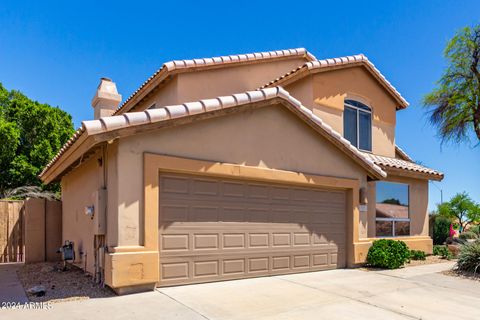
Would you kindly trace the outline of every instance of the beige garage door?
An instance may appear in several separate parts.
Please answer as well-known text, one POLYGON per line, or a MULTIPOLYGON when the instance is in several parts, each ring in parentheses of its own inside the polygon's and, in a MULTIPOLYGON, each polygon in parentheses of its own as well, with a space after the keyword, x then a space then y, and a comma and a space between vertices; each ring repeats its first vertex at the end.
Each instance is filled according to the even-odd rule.
POLYGON ((160 254, 160 286, 243 278, 259 276, 341 268, 345 266, 345 221, 346 199, 345 192, 341 191, 306 188, 239 180, 170 174, 160 174, 159 248, 160 254))

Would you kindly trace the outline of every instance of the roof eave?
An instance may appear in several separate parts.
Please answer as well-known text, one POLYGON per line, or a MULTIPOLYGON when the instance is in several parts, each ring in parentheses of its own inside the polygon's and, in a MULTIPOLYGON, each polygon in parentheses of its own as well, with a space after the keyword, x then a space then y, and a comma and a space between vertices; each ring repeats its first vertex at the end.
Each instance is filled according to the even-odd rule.
POLYGON ((388 166, 384 165, 379 165, 380 167, 386 171, 388 175, 392 175, 413 178, 425 180, 442 181, 444 177, 443 173, 438 174, 434 174, 416 171, 388 166))

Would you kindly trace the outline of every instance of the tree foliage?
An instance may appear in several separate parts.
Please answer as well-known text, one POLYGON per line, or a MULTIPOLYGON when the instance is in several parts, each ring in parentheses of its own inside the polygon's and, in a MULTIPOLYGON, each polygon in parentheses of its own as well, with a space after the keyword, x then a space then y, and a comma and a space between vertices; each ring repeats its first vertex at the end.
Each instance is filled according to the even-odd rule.
POLYGON ((440 215, 451 219, 455 219, 458 223, 462 232, 469 224, 476 222, 480 222, 480 205, 472 200, 466 192, 456 194, 450 201, 438 205, 438 211, 440 215))
POLYGON ((458 142, 470 140, 473 131, 480 143, 480 24, 471 28, 467 27, 459 31, 449 42, 445 50, 444 55, 448 62, 448 66, 440 80, 438 81, 437 86, 432 92, 425 96, 423 102, 425 107, 429 109, 431 123, 437 127, 442 141, 451 141, 458 142))
POLYGON ((4 193, 9 189, 13 189, 23 186, 42 186, 38 175, 44 167, 74 132, 72 120, 70 115, 57 107, 31 100, 20 92, 15 90, 7 91, 0 82, 0 193, 4 193))

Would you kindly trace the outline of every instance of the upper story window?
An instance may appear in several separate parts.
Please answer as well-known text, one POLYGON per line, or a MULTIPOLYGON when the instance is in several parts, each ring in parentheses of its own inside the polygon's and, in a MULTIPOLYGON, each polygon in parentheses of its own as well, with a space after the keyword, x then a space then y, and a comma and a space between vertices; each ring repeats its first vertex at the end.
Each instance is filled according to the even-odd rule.
POLYGON ((345 100, 344 109, 344 137, 351 142, 350 143, 359 149, 366 151, 372 151, 372 131, 371 108, 360 102, 353 100, 345 100))

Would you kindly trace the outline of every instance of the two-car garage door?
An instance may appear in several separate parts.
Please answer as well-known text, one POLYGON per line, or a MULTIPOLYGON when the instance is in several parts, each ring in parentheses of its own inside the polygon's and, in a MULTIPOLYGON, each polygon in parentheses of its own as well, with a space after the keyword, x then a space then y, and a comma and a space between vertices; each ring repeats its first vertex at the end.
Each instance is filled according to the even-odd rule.
POLYGON ((171 174, 160 174, 159 242, 160 262, 160 286, 244 278, 259 276, 341 268, 345 266, 345 223, 346 197, 343 191, 309 188, 240 180, 171 174))

